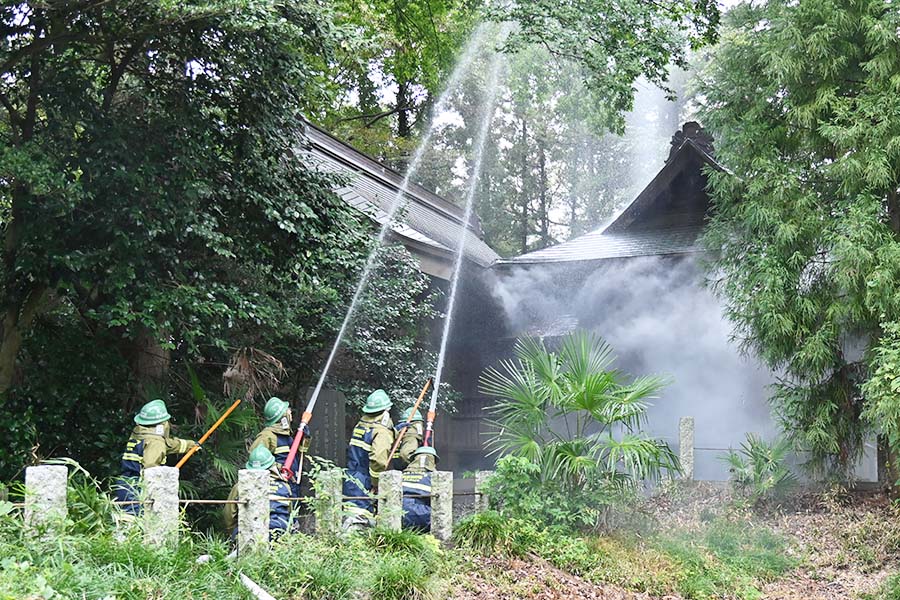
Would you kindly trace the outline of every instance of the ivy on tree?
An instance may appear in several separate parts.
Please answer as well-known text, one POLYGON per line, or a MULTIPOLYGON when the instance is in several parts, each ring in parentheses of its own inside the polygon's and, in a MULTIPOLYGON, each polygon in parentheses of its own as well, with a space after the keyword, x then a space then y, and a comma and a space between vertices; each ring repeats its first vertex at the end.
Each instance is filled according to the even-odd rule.
POLYGON ((263 1, 233 2, 206 0, 199 2, 116 2, 16 3, 0 8, 0 139, 0 200, 3 206, 2 333, 0 340, 0 393, 13 383, 17 354, 36 317, 60 303, 69 304, 92 329, 108 329, 117 333, 139 377, 164 371, 172 348, 195 354, 206 348, 224 348, 230 332, 244 324, 305 340, 321 335, 321 317, 337 294, 335 285, 358 264, 365 228, 332 191, 333 182, 304 165, 299 112, 318 92, 320 69, 336 38, 316 4, 263 1))

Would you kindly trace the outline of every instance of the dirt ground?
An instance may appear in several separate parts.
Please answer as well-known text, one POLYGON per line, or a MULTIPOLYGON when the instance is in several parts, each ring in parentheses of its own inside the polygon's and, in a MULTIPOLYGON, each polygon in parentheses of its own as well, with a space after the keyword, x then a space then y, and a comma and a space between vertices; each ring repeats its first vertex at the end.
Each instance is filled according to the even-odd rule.
MULTIPOLYGON (((789 544, 789 552, 800 560, 800 566, 763 588, 764 598, 771 600, 847 600, 876 592, 888 576, 900 571, 900 512, 882 492, 839 492, 827 494, 800 493, 788 503, 752 511, 735 507, 728 489, 714 485, 695 484, 688 488, 674 488, 648 501, 641 511, 645 520, 664 530, 689 531, 703 527, 704 523, 725 514, 745 520, 748 527, 764 526, 784 536, 789 544)), ((536 557, 532 560, 494 558, 474 559, 468 574, 453 582, 452 600, 523 599, 545 600, 582 599, 636 600, 652 598, 611 585, 597 585, 561 571, 536 557)), ((665 600, 678 598, 666 595, 665 600)))
POLYGON ((562 571, 537 558, 530 560, 509 559, 492 557, 482 559, 472 566, 470 573, 454 582, 452 600, 644 600, 652 598, 645 594, 636 594, 611 585, 596 585, 562 571))

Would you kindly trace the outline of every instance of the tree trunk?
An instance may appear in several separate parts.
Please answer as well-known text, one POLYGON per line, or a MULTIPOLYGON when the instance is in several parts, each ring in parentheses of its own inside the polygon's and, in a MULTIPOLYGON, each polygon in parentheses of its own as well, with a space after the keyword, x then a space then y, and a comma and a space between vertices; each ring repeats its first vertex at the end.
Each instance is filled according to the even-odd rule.
POLYGON ((409 101, 409 83, 405 81, 398 83, 398 90, 396 100, 396 107, 398 111, 398 128, 397 132, 399 137, 407 139, 411 136, 410 120, 406 108, 409 101))
POLYGON ((43 286, 36 286, 25 297, 25 301, 20 304, 16 303, 6 309, 3 321, 2 337, 0 337, 0 399, 4 398, 14 382, 16 361, 21 347, 24 336, 39 313, 47 294, 47 289, 43 286))
POLYGON ((521 239, 520 240, 520 250, 522 254, 528 251, 528 240, 529 228, 528 224, 529 210, 529 204, 527 188, 528 163, 527 140, 527 122, 523 116, 522 121, 520 142, 521 148, 520 177, 521 186, 520 195, 520 221, 519 226, 521 239))
POLYGON ((168 371, 171 361, 170 351, 162 346, 161 334, 143 326, 135 337, 124 340, 120 348, 120 352, 127 361, 135 383, 134 388, 129 399, 130 405, 123 408, 130 410, 155 396, 161 396, 165 389, 168 371))
POLYGON ((545 248, 549 246, 551 241, 549 234, 549 211, 547 195, 547 190, 546 157, 543 136, 538 141, 538 158, 539 180, 540 225, 541 247, 545 248))
POLYGON ((889 220, 889 226, 895 235, 900 234, 900 199, 897 188, 887 193, 887 209, 889 220))

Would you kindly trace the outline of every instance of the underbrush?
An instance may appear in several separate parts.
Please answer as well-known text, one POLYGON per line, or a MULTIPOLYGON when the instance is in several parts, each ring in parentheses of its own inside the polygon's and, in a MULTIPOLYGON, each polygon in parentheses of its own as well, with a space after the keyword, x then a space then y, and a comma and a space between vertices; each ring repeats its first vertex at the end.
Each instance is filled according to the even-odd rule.
MULTIPOLYGON (((253 598, 238 580, 243 572, 276 597, 298 600, 320 598, 339 600, 366 596, 388 600, 426 600, 437 597, 443 589, 445 578, 452 566, 431 536, 374 530, 342 540, 298 534, 285 536, 265 552, 252 553, 235 560, 229 559, 230 543, 182 530, 177 548, 157 550, 144 545, 137 529, 118 540, 111 527, 97 526, 84 533, 81 519, 67 522, 67 532, 51 541, 41 541, 39 536, 25 532, 18 516, 0 514, 0 600, 57 600, 85 598, 127 600, 159 600, 225 598, 239 600, 253 598), (209 561, 197 565, 197 556, 208 553, 209 561)), ((0 513, 11 506, 0 503, 0 513)))
POLYGON ((786 542, 768 529, 722 519, 713 520, 699 534, 658 534, 647 536, 581 534, 562 527, 544 527, 526 519, 505 517, 498 512, 490 511, 464 519, 456 528, 455 541, 459 547, 486 554, 495 553, 523 558, 533 554, 561 569, 597 583, 614 583, 632 590, 656 595, 677 594, 685 598, 702 600, 725 597, 751 600, 761 597, 760 585, 775 579, 795 566, 798 561, 788 555, 786 542))

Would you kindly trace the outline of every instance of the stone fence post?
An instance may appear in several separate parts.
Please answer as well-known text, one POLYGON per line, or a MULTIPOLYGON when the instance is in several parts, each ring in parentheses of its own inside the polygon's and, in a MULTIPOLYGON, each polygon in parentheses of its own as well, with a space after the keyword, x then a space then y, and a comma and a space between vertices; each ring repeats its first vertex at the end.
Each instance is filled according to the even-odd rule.
POLYGON ((434 471, 431 476, 431 532, 438 540, 447 541, 452 537, 453 479, 453 473, 448 471, 434 471))
POLYGON ((43 465, 26 468, 25 483, 25 523, 27 528, 33 531, 45 530, 62 525, 67 515, 67 484, 68 468, 63 465, 43 465))
POLYGON ((177 541, 180 519, 180 512, 178 499, 179 483, 179 468, 166 466, 147 468, 143 472, 145 495, 147 503, 144 507, 143 516, 144 538, 146 544, 156 546, 173 546, 177 541))
POLYGON ((238 536, 237 543, 239 554, 266 547, 269 539, 269 521, 270 517, 269 502, 269 472, 265 470, 242 469, 238 473, 238 500, 242 503, 238 504, 238 536))
POLYGON ((684 480, 691 481, 694 479, 694 454, 695 446, 694 442, 695 424, 694 417, 681 417, 679 421, 679 459, 682 470, 682 476, 684 480))
POLYGON ((476 492, 475 501, 475 508, 477 512, 483 512, 489 510, 489 498, 483 490, 487 480, 495 473, 492 471, 482 470, 475 473, 475 478, 474 491, 476 492))
POLYGON ((340 532, 342 512, 342 494, 343 473, 342 469, 333 469, 326 471, 320 472, 317 479, 316 486, 317 501, 316 506, 316 529, 319 534, 336 535, 340 532))
POLYGON ((402 472, 397 470, 389 470, 381 473, 378 486, 379 493, 377 518, 380 526, 393 531, 400 531, 402 524, 402 472))

